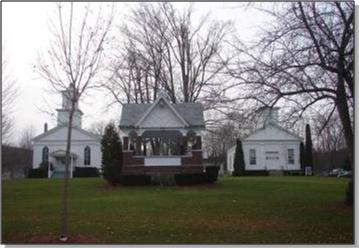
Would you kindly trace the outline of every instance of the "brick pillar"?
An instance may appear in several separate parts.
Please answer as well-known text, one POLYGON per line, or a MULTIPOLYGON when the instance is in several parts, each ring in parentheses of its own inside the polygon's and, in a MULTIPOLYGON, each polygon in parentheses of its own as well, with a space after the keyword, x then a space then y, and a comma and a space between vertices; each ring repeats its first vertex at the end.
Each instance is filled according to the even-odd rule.
POLYGON ((143 140, 143 149, 144 147, 143 151, 143 155, 146 156, 147 152, 146 144, 146 140, 143 140))
POLYGON ((196 145, 196 149, 202 149, 202 145, 201 136, 197 136, 196 145))
POLYGON ((124 137, 123 140, 123 150, 126 150, 127 152, 128 148, 129 138, 128 137, 124 137))
POLYGON ((135 149, 136 155, 141 155, 141 138, 139 135, 136 139, 136 145, 135 149))
POLYGON ((187 149, 187 144, 188 146, 187 141, 187 137, 185 136, 182 137, 181 148, 181 155, 184 155, 186 153, 187 149))

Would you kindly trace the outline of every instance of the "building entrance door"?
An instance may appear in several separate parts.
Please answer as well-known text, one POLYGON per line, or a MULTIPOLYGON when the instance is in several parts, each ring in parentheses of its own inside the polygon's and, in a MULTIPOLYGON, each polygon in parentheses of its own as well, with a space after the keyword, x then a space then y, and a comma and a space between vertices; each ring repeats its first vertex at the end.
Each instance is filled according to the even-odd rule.
POLYGON ((268 170, 274 170, 279 168, 279 160, 280 154, 279 156, 279 151, 266 151, 265 154, 265 163, 268 170))
POLYGON ((56 158, 55 170, 58 171, 65 171, 65 158, 61 157, 62 158, 56 158))

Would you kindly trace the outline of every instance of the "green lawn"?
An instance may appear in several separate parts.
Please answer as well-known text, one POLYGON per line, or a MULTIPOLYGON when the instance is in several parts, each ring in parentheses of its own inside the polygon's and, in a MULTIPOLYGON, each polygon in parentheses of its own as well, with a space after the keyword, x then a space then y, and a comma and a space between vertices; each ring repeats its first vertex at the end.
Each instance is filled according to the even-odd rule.
MULTIPOLYGON (((287 177, 256 177, 220 178, 216 184, 207 186, 169 187, 149 186, 111 188, 107 186, 103 179, 74 179, 70 181, 69 221, 69 231, 71 235, 90 235, 99 243, 146 244, 249 244, 258 243, 262 244, 313 243, 353 243, 353 209, 342 205, 347 179, 311 177, 287 177)), ((2 243, 28 243, 34 237, 59 233, 59 214, 62 179, 26 179, 24 180, 2 181, 2 243)))

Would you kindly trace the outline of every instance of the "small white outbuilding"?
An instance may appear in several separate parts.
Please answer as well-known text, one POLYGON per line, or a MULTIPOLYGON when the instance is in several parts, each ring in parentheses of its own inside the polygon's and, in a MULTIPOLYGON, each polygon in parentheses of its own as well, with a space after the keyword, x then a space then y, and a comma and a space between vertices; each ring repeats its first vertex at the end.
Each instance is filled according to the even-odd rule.
MULTIPOLYGON (((278 108, 274 108, 272 109, 268 109, 264 112, 266 117, 263 122, 262 127, 257 129, 247 136, 241 139, 244 157, 245 169, 249 171, 252 170, 278 170, 283 171, 300 170, 300 144, 302 138, 288 130, 282 127, 277 123, 278 113, 278 108)), ((236 144, 227 151, 227 169, 230 174, 234 169, 234 163, 236 144)))
MULTIPOLYGON (((42 162, 50 164, 48 172, 48 177, 63 177, 65 169, 65 156, 69 115, 70 105, 68 90, 62 92, 62 108, 57 110, 57 126, 47 131, 47 124, 45 124, 44 133, 41 134, 33 138, 33 168, 38 168, 42 162)), ((100 137, 81 128, 82 111, 77 106, 74 114, 72 131, 70 175, 72 178, 73 171, 75 167, 95 167, 99 169, 101 168, 101 160, 102 154, 101 150, 100 137)))

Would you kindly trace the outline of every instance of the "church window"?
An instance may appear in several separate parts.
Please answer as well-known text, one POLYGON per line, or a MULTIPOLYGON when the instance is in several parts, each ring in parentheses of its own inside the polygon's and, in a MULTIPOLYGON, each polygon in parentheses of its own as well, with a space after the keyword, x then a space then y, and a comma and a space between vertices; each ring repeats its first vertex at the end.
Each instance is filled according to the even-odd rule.
POLYGON ((254 149, 249 149, 249 159, 250 165, 255 165, 256 163, 256 150, 254 149))
POLYGON ((42 161, 43 163, 47 163, 49 159, 49 150, 47 146, 45 146, 42 150, 42 161))
POLYGON ((86 146, 84 150, 84 165, 90 165, 91 163, 91 151, 89 146, 86 146))
POLYGON ((294 149, 288 149, 288 164, 294 164, 294 149))

